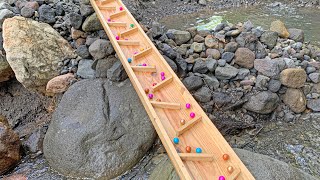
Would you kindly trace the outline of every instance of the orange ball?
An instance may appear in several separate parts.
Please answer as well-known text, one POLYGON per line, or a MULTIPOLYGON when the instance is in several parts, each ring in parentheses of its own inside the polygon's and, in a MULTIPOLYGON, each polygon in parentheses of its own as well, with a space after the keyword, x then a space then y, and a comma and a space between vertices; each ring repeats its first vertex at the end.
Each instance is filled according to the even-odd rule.
POLYGON ((189 146, 186 147, 186 152, 189 153, 191 152, 191 147, 189 146))
POLYGON ((228 166, 227 169, 228 172, 231 173, 232 173, 234 169, 233 168, 232 166, 228 166))
POLYGON ((228 154, 224 154, 223 157, 224 160, 228 160, 229 159, 229 155, 228 154))
POLYGON ((149 93, 149 89, 147 88, 144 90, 147 95, 149 93))
POLYGON ((181 119, 180 122, 181 125, 184 125, 185 124, 185 120, 183 119, 181 119))

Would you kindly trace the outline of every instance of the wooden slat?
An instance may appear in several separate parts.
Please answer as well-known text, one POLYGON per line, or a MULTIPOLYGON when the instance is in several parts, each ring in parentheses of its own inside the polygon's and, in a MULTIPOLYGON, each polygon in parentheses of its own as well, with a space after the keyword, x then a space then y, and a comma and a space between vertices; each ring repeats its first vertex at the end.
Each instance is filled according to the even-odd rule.
POLYGON ((133 28, 128 30, 127 30, 123 32, 121 32, 121 37, 124 37, 132 34, 136 32, 138 32, 138 28, 136 27, 133 28))
POLYGON ((124 11, 120 11, 116 13, 110 15, 111 20, 112 19, 126 14, 126 11, 122 10, 124 11))
POLYGON ((140 42, 139 41, 131 40, 119 40, 117 41, 119 45, 128 46, 139 46, 140 44, 140 42))
POLYGON ((191 128, 203 118, 201 117, 196 117, 195 119, 189 120, 186 124, 182 126, 177 130, 176 135, 179 136, 190 129, 191 128))
POLYGON ((127 23, 123 22, 108 22, 108 25, 112 27, 126 27, 127 25, 127 23))
POLYGON ((198 153, 179 153, 180 158, 184 161, 214 161, 214 155, 210 154, 198 153))
POLYGON ((114 6, 99 6, 99 9, 104 10, 116 10, 116 7, 114 6))
POLYGON ((101 1, 101 5, 103 5, 116 1, 114 0, 101 0, 100 3, 101 1))
POLYGON ((156 72, 156 67, 154 66, 131 66, 133 70, 133 71, 146 72, 156 72))
POLYGON ((235 169, 234 170, 232 174, 231 174, 229 178, 226 178, 232 180, 236 180, 240 174, 241 172, 242 171, 238 168, 237 168, 235 169))
POLYGON ((171 77, 168 78, 163 81, 162 81, 156 85, 152 87, 153 92, 155 92, 164 87, 172 82, 173 78, 171 77))
POLYGON ((152 52, 152 48, 148 48, 144 50, 139 53, 134 55, 133 58, 133 60, 137 60, 137 59, 142 57, 152 52))
POLYGON ((161 102, 153 101, 151 103, 154 107, 166 109, 181 109, 181 104, 179 103, 161 102))

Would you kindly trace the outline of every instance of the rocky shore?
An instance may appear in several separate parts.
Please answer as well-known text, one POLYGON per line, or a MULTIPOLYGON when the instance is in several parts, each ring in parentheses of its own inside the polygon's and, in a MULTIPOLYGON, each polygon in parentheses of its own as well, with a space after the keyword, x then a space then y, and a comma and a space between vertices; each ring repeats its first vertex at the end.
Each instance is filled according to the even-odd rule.
MULTIPOLYGON (((177 178, 151 123, 142 106, 116 54, 88 0, 72 1, 42 1, 6 0, 0 4, 0 142, 5 148, 0 150, 0 175, 8 179, 16 177, 34 179, 64 179, 68 177, 85 178, 125 179, 140 178, 144 179, 177 178), (33 163, 38 165, 39 170, 32 166, 33 163), (165 172, 160 175, 157 171, 165 172)), ((320 48, 304 42, 304 32, 300 29, 287 29, 284 23, 280 21, 271 22, 270 29, 257 28, 249 21, 236 24, 221 23, 214 29, 199 31, 195 28, 183 30, 167 29, 155 21, 151 23, 149 18, 156 14, 168 6, 177 7, 182 4, 181 9, 173 12, 179 13, 189 6, 191 11, 201 8, 224 7, 243 4, 254 5, 259 1, 238 1, 234 3, 201 1, 173 1, 164 5, 165 1, 125 1, 129 8, 144 25, 144 30, 172 68, 228 141, 235 148, 247 149, 251 151, 236 150, 255 176, 261 179, 270 177, 258 171, 252 164, 256 161, 271 165, 264 172, 269 172, 279 179, 294 174, 291 179, 316 179, 311 176, 291 166, 295 166, 316 177, 320 175, 319 142, 320 80, 320 48), (259 154, 254 154, 250 151, 271 156, 287 163, 279 162, 259 154), (286 173, 276 174, 281 167, 286 173), (250 160, 244 157, 251 155, 256 158, 250 160), (149 12, 157 6, 161 7, 157 11, 149 12), (290 129, 292 134, 286 133, 290 129)), ((296 1, 300 6, 319 5, 317 1, 304 2, 296 1)))

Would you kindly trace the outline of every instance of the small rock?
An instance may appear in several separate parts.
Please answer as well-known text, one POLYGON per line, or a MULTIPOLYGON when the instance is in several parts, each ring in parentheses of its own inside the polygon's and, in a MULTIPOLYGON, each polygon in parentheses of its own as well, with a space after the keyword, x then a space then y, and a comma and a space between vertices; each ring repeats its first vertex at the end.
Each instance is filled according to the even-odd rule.
POLYGON ((295 68, 296 66, 294 60, 287 58, 283 58, 286 64, 286 68, 295 68))
POLYGON ((288 88, 286 92, 283 97, 283 102, 287 105, 288 105, 291 110, 296 113, 300 113, 304 111, 306 108, 306 99, 304 93, 299 89, 288 88))
POLYGON ((80 45, 77 49, 76 51, 77 53, 80 57, 86 59, 84 58, 89 58, 90 56, 89 50, 88 49, 86 45, 80 45))
POLYGON ((319 83, 320 81, 320 73, 313 73, 309 74, 309 76, 310 80, 314 83, 319 83))
POLYGON ((195 60, 195 63, 193 67, 193 71, 194 73, 198 73, 205 74, 207 71, 208 73, 208 68, 206 62, 207 61, 202 60, 204 59, 199 58, 195 60))
POLYGON ((284 69, 285 65, 285 63, 283 59, 282 58, 274 59, 270 59, 267 58, 263 59, 258 59, 254 60, 254 68, 259 72, 266 76, 271 77, 278 77, 280 72, 284 69))
POLYGON ((248 110, 251 111, 261 114, 268 114, 275 110, 279 102, 279 98, 277 94, 269 91, 263 91, 256 94, 257 95, 253 95, 249 98, 248 102, 245 103, 243 107, 248 110))
POLYGON ((206 87, 203 87, 201 88, 194 93, 194 98, 198 101, 203 103, 208 102, 211 100, 211 91, 210 89, 206 87))
POLYGON ((49 24, 51 24, 55 23, 56 19, 55 21, 55 13, 54 9, 53 9, 48 5, 44 4, 39 7, 39 20, 45 22, 49 24))
POLYGON ((84 4, 80 4, 80 12, 82 16, 88 16, 92 14, 93 12, 94 14, 94 10, 92 6, 90 5, 84 4))
POLYGON ((268 80, 269 82, 270 78, 262 75, 258 75, 256 79, 256 86, 258 90, 267 90, 268 84, 268 80))
POLYGON ((227 63, 224 67, 220 67, 220 66, 216 68, 215 73, 215 77, 216 75, 217 79, 222 80, 226 80, 230 79, 234 77, 238 74, 239 71, 240 70, 228 64, 227 63))
POLYGON ((290 33, 289 39, 291 39, 297 42, 304 42, 304 31, 300 29, 290 28, 289 30, 288 28, 289 35, 290 33))
POLYGON ((118 59, 113 56, 108 56, 107 58, 101 59, 95 61, 96 64, 93 69, 97 70, 96 71, 96 77, 99 78, 107 78, 107 73, 108 69, 110 69, 113 65, 115 62, 119 61, 118 59))
POLYGON ((79 61, 77 75, 81 77, 82 78, 87 79, 91 79, 95 78, 95 72, 92 68, 93 60, 87 59, 83 59, 79 61))
POLYGON ((191 48, 193 51, 199 53, 205 50, 205 46, 204 43, 200 43, 194 42, 193 44, 192 42, 191 48))
POLYGON ((178 71, 178 66, 177 65, 173 60, 166 56, 163 56, 166 61, 172 69, 173 71, 177 73, 178 71))
MULTIPOLYGON (((164 34, 164 25, 163 27, 160 23, 153 21, 152 24, 152 26, 150 30, 152 34, 153 39, 154 38, 158 38, 164 34)), ((167 36, 169 32, 171 36, 170 35, 170 39, 174 39, 173 31, 176 31, 174 30, 168 30, 167 36)), ((169 36, 168 37, 169 39, 169 36)))
POLYGON ((240 68, 238 73, 236 77, 237 80, 242 80, 246 78, 250 73, 250 71, 249 70, 244 68, 240 68))
POLYGON ((228 64, 229 63, 233 60, 233 59, 235 55, 234 53, 230 52, 224 52, 221 57, 221 58, 226 60, 228 64))
POLYGON ((206 60, 206 64, 208 69, 209 69, 210 72, 214 72, 217 66, 217 60, 209 58, 209 59, 206 60))
POLYGON ((307 107, 315 112, 320 112, 320 99, 311 99, 307 101, 307 107))
POLYGON ((205 82, 211 90, 215 90, 219 88, 219 84, 220 85, 218 80, 215 76, 211 75, 211 76, 204 74, 203 73, 203 78, 205 82))
POLYGON ((34 10, 38 10, 39 8, 39 3, 36 1, 29 1, 31 2, 26 2, 24 6, 25 7, 30 8, 34 10))
POLYGON ((264 32, 260 38, 261 42, 267 45, 267 46, 270 50, 274 48, 277 42, 278 37, 278 33, 273 31, 268 31, 264 32))
POLYGON ((34 15, 35 11, 34 9, 24 6, 21 10, 21 14, 23 17, 30 18, 34 15))
POLYGON ((65 92, 68 88, 70 84, 74 79, 75 81, 74 75, 72 73, 68 73, 68 74, 61 75, 54 78, 50 80, 47 84, 46 88, 46 92, 50 94, 52 93, 54 94, 61 93, 65 92))
POLYGON ((282 71, 280 75, 280 80, 282 84, 288 87, 294 88, 298 88, 303 87, 305 82, 306 82, 307 75, 304 69, 293 68, 289 68, 282 71))
POLYGON ((198 4, 199 3, 201 5, 206 6, 206 2, 207 4, 206 0, 199 0, 198 4))
POLYGON ((279 36, 283 38, 288 38, 290 34, 289 33, 283 22, 282 22, 279 20, 275 21, 274 21, 271 23, 270 30, 278 33, 279 36))
POLYGON ((27 138, 23 143, 22 145, 25 151, 30 152, 28 153, 32 153, 34 154, 40 151, 41 151, 42 144, 42 140, 43 138, 41 133, 41 129, 39 129, 35 131, 28 137, 27 138))
POLYGON ((236 39, 236 41, 239 45, 241 47, 247 48, 251 50, 251 51, 255 51, 256 49, 257 42, 259 42, 258 39, 253 33, 249 32, 242 32, 236 39))
POLYGON ((123 81, 128 78, 127 73, 125 71, 123 66, 120 61, 116 61, 110 69, 108 69, 107 74, 107 78, 114 82, 118 82, 123 81))
POLYGON ((191 39, 191 34, 187 31, 174 30, 173 32, 174 38, 174 40, 177 45, 181 45, 187 42, 191 39))
POLYGON ((11 11, 7 9, 3 9, 1 10, 0 11, 0 30, 2 30, 2 26, 5 19, 10 18, 14 16, 14 13, 11 11))
POLYGON ((224 49, 225 52, 233 52, 233 53, 237 50, 238 46, 238 43, 234 42, 230 42, 227 44, 226 45, 224 49))
POLYGON ((211 57, 217 60, 220 59, 221 54, 220 53, 217 49, 207 49, 206 51, 206 55, 207 57, 211 57))
POLYGON ((100 22, 96 14, 97 13, 95 13, 91 15, 86 18, 82 25, 82 29, 86 32, 89 32, 101 30, 103 29, 103 27, 100 22))
POLYGON ((268 90, 275 93, 279 91, 281 87, 281 82, 279 80, 271 79, 268 84, 268 90))
POLYGON ((72 13, 69 14, 68 22, 69 20, 70 22, 70 24, 73 28, 78 29, 80 28, 82 24, 82 20, 83 20, 81 15, 72 12, 72 13))
POLYGON ((202 88, 203 83, 202 78, 197 76, 191 76, 187 77, 182 81, 183 83, 189 91, 194 91, 200 88, 201 86, 202 88))
POLYGON ((246 68, 251 69, 254 65, 255 55, 250 49, 246 48, 238 48, 236 52, 235 53, 235 60, 234 62, 240 66, 246 68))
POLYGON ((171 48, 168 44, 163 43, 162 46, 159 47, 159 48, 164 54, 165 55, 171 59, 176 59, 177 55, 177 53, 173 50, 175 49, 171 48))
POLYGON ((195 27, 191 27, 187 29, 186 30, 192 35, 190 36, 195 37, 197 34, 197 28, 195 27))
POLYGON ((104 58, 105 57, 114 53, 114 50, 112 45, 111 42, 103 39, 99 39, 97 40, 89 46, 89 50, 90 54, 94 57, 95 60, 104 58))
POLYGON ((203 36, 197 35, 194 37, 194 42, 196 42, 200 43, 204 42, 205 38, 201 37, 203 36))
POLYGON ((217 48, 219 47, 219 43, 218 40, 211 35, 207 35, 205 38, 205 43, 206 47, 211 48, 217 48))
POLYGON ((219 107, 222 107, 228 104, 232 101, 232 97, 229 95, 225 93, 221 92, 213 92, 212 95, 212 99, 215 105, 219 107))
POLYGON ((226 64, 226 60, 222 59, 220 59, 217 61, 219 66, 222 67, 224 67, 226 64))

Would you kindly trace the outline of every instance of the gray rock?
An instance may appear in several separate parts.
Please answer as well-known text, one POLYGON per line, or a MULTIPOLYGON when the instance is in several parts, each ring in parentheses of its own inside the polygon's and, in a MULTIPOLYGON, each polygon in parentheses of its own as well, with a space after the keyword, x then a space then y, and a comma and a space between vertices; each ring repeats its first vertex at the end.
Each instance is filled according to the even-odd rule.
POLYGON ((270 50, 274 48, 277 42, 278 37, 278 33, 273 31, 268 31, 264 32, 260 38, 261 42, 267 45, 267 46, 270 50))
POLYGON ((68 20, 71 26, 75 28, 75 29, 79 29, 80 28, 82 24, 82 20, 83 20, 81 15, 72 12, 72 13, 69 14, 68 16, 69 16, 68 20))
POLYGON ((217 66, 218 65, 217 60, 209 58, 209 59, 206 60, 206 64, 208 69, 209 69, 210 72, 214 72, 217 66))
POLYGON ((218 80, 215 76, 211 75, 210 76, 205 74, 203 74, 203 78, 205 82, 205 84, 212 90, 214 90, 218 89, 220 84, 218 80))
POLYGON ((198 53, 204 51, 205 49, 205 44, 204 43, 200 43, 194 42, 193 44, 192 42, 191 48, 193 51, 198 53))
POLYGON ((240 47, 244 47, 250 49, 251 51, 255 51, 256 47, 256 42, 257 44, 258 39, 253 33, 249 32, 243 32, 236 38, 236 42, 238 43, 240 47))
POLYGON ((268 86, 268 82, 270 79, 271 78, 262 75, 258 75, 256 79, 256 86, 258 90, 267 90, 268 86))
POLYGON ((250 71, 249 70, 244 68, 240 68, 238 73, 235 79, 240 80, 246 79, 244 78, 247 77, 250 73, 250 71))
POLYGON ((206 103, 204 102, 209 102, 211 99, 211 91, 210 89, 206 87, 203 87, 201 88, 194 93, 194 98, 199 102, 206 103))
POLYGON ((177 73, 178 71, 178 66, 177 65, 173 60, 166 56, 163 56, 167 63, 169 64, 173 71, 177 73))
POLYGON ((181 45, 187 42, 191 39, 191 34, 187 31, 185 31, 175 30, 172 29, 167 31, 172 31, 172 33, 174 37, 174 39, 173 39, 177 45, 181 45))
POLYGON ((201 5, 206 6, 207 3, 206 0, 199 0, 199 2, 197 2, 201 5))
POLYGON ((320 73, 312 73, 308 75, 308 76, 313 83, 319 83, 320 79, 320 73))
POLYGON ((240 70, 228 64, 227 64, 223 67, 217 67, 215 71, 215 77, 216 75, 217 79, 222 80, 226 80, 230 79, 234 77, 238 74, 239 71, 240 70))
POLYGON ((237 50, 238 46, 238 43, 234 42, 228 42, 230 43, 226 44, 225 49, 224 47, 225 52, 233 52, 233 53, 237 50))
POLYGON ((289 39, 291 39, 298 42, 304 42, 304 31, 300 29, 290 28, 289 30, 288 28, 289 35, 290 33, 289 39))
POLYGON ((176 59, 177 55, 177 53, 172 49, 174 48, 172 48, 167 44, 164 43, 160 45, 159 48, 164 54, 165 55, 171 59, 176 59))
POLYGON ((212 99, 215 105, 219 107, 222 107, 228 104, 232 101, 232 97, 229 95, 225 93, 221 92, 213 92, 212 95, 212 99))
POLYGON ((279 91, 281 87, 281 82, 279 80, 271 79, 268 84, 268 90, 275 93, 279 91))
POLYGON ((195 42, 201 43, 205 41, 205 40, 206 39, 201 36, 197 34, 196 36, 195 34, 194 41, 195 42))
POLYGON ((93 79, 95 76, 95 72, 92 68, 93 60, 87 59, 83 59, 82 61, 81 59, 78 65, 77 75, 85 79, 93 79))
POLYGON ((55 23, 56 19, 55 21, 55 13, 54 9, 49 6, 49 5, 44 4, 39 7, 39 20, 47 23, 51 24, 55 23))
POLYGON ((287 58, 283 58, 286 64, 286 68, 295 68, 296 66, 294 60, 287 58))
POLYGON ((5 9, 12 11, 12 8, 8 3, 4 2, 0 2, 0 10, 5 9))
POLYGON ((85 20, 82 25, 82 29, 86 32, 90 32, 95 31, 102 30, 103 28, 96 14, 96 13, 91 14, 93 15, 88 16, 85 20))
POLYGON ((199 58, 195 60, 195 63, 193 67, 193 71, 194 73, 198 73, 205 74, 207 72, 208 72, 209 69, 208 69, 206 61, 200 58, 199 58))
POLYGON ((152 145, 156 136, 156 134, 151 122, 129 80, 120 83, 116 83, 100 79, 94 80, 85 80, 78 82, 71 86, 63 96, 54 114, 49 128, 44 140, 44 154, 51 167, 64 175, 81 178, 100 179, 111 179, 125 172, 134 166, 145 154, 152 145))
POLYGON ((256 59, 254 62, 254 67, 257 71, 266 76, 271 77, 278 77, 280 73, 285 67, 285 63, 283 59, 282 58, 274 59, 264 58, 266 59, 256 59))
POLYGON ((3 9, 1 10, 0 11, 0 30, 2 30, 2 26, 5 19, 10 18, 14 16, 14 13, 11 11, 7 9, 3 9))
POLYGON ((314 67, 307 67, 306 69, 306 73, 309 74, 310 74, 316 71, 316 68, 314 67))
POLYGON ((55 5, 56 11, 55 12, 57 16, 63 16, 65 13, 63 6, 64 6, 63 2, 59 2, 55 5))
POLYGON ((187 67, 188 66, 186 61, 184 61, 186 60, 180 57, 177 57, 176 60, 176 62, 178 66, 178 75, 184 77, 186 75, 188 70, 187 67))
MULTIPOLYGON (((153 23, 152 21, 151 33, 152 31, 152 36, 155 38, 162 36, 164 33, 164 26, 163 26, 159 23, 154 21, 153 23)), ((172 38, 174 37, 170 38, 170 39, 174 39, 172 38)))
POLYGON ((82 16, 88 16, 93 13, 94 13, 94 10, 92 6, 90 5, 84 4, 80 4, 80 12, 82 16))
POLYGON ((105 57, 114 53, 114 50, 112 45, 111 42, 103 39, 99 39, 97 40, 89 46, 89 50, 90 54, 94 57, 95 61, 97 59, 101 59, 105 57))
POLYGON ((220 59, 221 54, 220 54, 219 50, 215 49, 207 49, 206 52, 206 56, 209 57, 213 58, 214 59, 218 59, 216 60, 220 59))
POLYGON ((226 60, 224 59, 220 59, 217 61, 219 66, 222 67, 224 67, 226 64, 226 60))
POLYGON ((226 60, 227 63, 230 63, 233 59, 235 55, 234 53, 230 52, 224 52, 221 57, 221 58, 226 60))
POLYGON ((34 15, 35 11, 34 9, 27 7, 23 7, 21 10, 21 14, 23 17, 30 18, 34 15))
POLYGON ((182 83, 183 81, 183 83, 189 91, 194 91, 200 88, 201 86, 202 88, 203 83, 202 78, 197 76, 193 76, 195 75, 187 77, 184 79, 183 79, 182 83))
POLYGON ((123 66, 120 61, 116 61, 110 69, 108 69, 107 74, 107 78, 114 82, 119 82, 124 80, 128 78, 128 77, 125 71, 123 66))
POLYGON ((80 45, 77 49, 76 51, 77 53, 80 57, 86 59, 84 58, 89 58, 90 56, 89 50, 88 49, 86 45, 80 45))
POLYGON ((119 61, 118 59, 113 56, 109 56, 109 57, 103 59, 95 60, 96 64, 94 68, 96 71, 96 77, 99 78, 105 78, 107 77, 107 73, 108 69, 110 69, 113 65, 115 62, 119 61))
POLYGON ((307 107, 312 110, 316 112, 320 112, 320 99, 309 99, 307 102, 307 107))
POLYGON ((260 59, 261 59, 265 58, 268 54, 263 44, 259 41, 256 43, 255 58, 260 59))
POLYGON ((251 96, 248 101, 248 102, 245 103, 243 107, 248 110, 254 112, 261 114, 268 114, 275 110, 279 102, 279 98, 277 94, 269 91, 263 91, 251 96))

